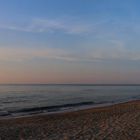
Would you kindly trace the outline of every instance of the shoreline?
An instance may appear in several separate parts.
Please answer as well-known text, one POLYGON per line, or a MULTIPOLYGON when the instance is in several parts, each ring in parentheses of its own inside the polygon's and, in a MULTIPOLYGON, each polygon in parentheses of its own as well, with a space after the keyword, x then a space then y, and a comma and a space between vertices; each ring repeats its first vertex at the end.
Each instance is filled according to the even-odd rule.
POLYGON ((123 103, 113 105, 105 107, 100 107, 81 110, 77 111, 60 113, 56 114, 43 114, 32 116, 16 118, 12 118, 3 120, 0 120, 0 139, 19 140, 19 139, 26 140, 40 140, 38 139, 56 140, 60 139, 64 140, 91 139, 96 139, 100 140, 105 139, 115 140, 120 139, 127 140, 131 139, 132 140, 138 140, 140 136, 140 100, 134 100, 136 101, 131 101, 123 103))
MULTIPOLYGON (((61 110, 49 112, 45 111, 47 112, 30 112, 29 114, 25 114, 12 116, 2 116, 0 117, 0 121, 3 120, 19 119, 19 118, 23 119, 21 118, 27 118, 39 116, 55 116, 59 115, 57 116, 61 115, 60 116, 64 114, 70 114, 75 112, 79 112, 88 110, 92 110, 96 109, 94 110, 100 109, 98 110, 103 109, 114 106, 124 104, 136 102, 138 101, 139 103, 140 99, 131 100, 130 98, 130 100, 122 101, 111 103, 95 104, 90 104, 92 105, 88 104, 90 105, 87 104, 79 106, 78 106, 75 108, 69 108, 69 109, 67 108, 63 110, 59 111, 61 110)), ((44 108, 46 108, 45 106, 44 108)))
MULTIPOLYGON (((97 104, 91 104, 91 102, 84 102, 84 104, 80 106, 76 106, 76 108, 70 106, 70 108, 66 108, 62 110, 61 109, 60 107, 57 111, 48 111, 48 112, 44 110, 45 111, 41 110, 37 111, 39 112, 29 112, 29 114, 25 114, 29 111, 28 110, 27 108, 27 112, 21 112, 21 115, 19 112, 19 115, 11 116, 13 115, 9 116, 11 115, 3 116, 1 116, 0 119, 1 120, 15 119, 22 118, 34 117, 39 116, 48 116, 52 115, 50 116, 56 115, 67 114, 75 112, 90 110, 99 109, 104 108, 104 109, 108 107, 112 107, 111 106, 123 104, 140 101, 140 99, 128 99, 130 100, 116 102, 97 104)), ((47 107, 39 107, 42 108, 49 108, 47 107)), ((75 103, 78 104, 82 104, 80 103, 75 103)), ((33 108, 29 109, 31 108, 28 109, 30 110, 33 108)))
POLYGON ((117 103, 111 104, 111 103, 107 105, 92 106, 86 107, 80 108, 82 109, 70 110, 62 111, 46 113, 41 113, 29 115, 19 116, 15 116, 4 118, 0 118, 0 123, 3 120, 8 120, 6 121, 10 120, 23 119, 33 118, 40 117, 53 117, 62 116, 74 114, 85 113, 89 111, 92 111, 96 113, 97 110, 97 112, 102 111, 104 111, 108 109, 110 109, 114 107, 122 105, 123 107, 123 105, 127 105, 135 103, 140 102, 139 98, 138 100, 133 100, 117 103))

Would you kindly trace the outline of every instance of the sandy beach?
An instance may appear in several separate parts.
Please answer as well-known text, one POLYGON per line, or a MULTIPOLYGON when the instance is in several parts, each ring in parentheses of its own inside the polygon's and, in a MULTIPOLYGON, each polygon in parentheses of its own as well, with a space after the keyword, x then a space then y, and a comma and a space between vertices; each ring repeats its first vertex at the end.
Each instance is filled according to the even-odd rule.
POLYGON ((0 120, 0 140, 139 140, 140 138, 140 102, 139 100, 137 101, 132 101, 125 103, 123 103, 106 107, 101 107, 92 109, 88 109, 80 111, 66 113, 47 115, 38 115, 30 117, 15 118, 0 120))

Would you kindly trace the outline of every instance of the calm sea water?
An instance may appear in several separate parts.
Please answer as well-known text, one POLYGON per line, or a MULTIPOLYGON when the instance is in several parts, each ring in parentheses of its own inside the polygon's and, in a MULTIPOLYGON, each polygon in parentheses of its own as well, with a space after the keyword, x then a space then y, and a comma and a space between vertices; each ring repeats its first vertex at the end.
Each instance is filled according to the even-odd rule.
POLYGON ((140 99, 140 86, 108 86, 80 85, 0 85, 0 116, 12 116, 28 114, 32 113, 51 112, 63 110, 67 110, 71 108, 76 108, 81 106, 92 105, 98 105, 114 103, 123 102, 130 100, 140 99))

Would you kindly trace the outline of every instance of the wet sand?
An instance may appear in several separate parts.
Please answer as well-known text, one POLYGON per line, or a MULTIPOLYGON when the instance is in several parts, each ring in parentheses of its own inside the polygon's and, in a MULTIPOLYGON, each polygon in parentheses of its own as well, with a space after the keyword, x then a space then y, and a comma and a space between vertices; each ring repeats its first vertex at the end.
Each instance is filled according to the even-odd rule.
POLYGON ((140 140, 140 100, 136 101, 133 101, 110 106, 106 107, 102 107, 73 112, 57 114, 47 115, 38 115, 30 117, 14 118, 10 119, 0 120, 0 140, 140 140))

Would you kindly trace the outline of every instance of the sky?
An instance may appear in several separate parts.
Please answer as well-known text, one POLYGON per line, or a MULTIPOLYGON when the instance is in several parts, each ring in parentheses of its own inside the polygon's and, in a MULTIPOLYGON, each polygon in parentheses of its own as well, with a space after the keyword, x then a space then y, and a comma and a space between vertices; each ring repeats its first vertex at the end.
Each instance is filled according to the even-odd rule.
POLYGON ((0 0, 0 83, 56 83, 60 84, 75 83, 106 84, 140 84, 140 7, 140 0, 0 0))

